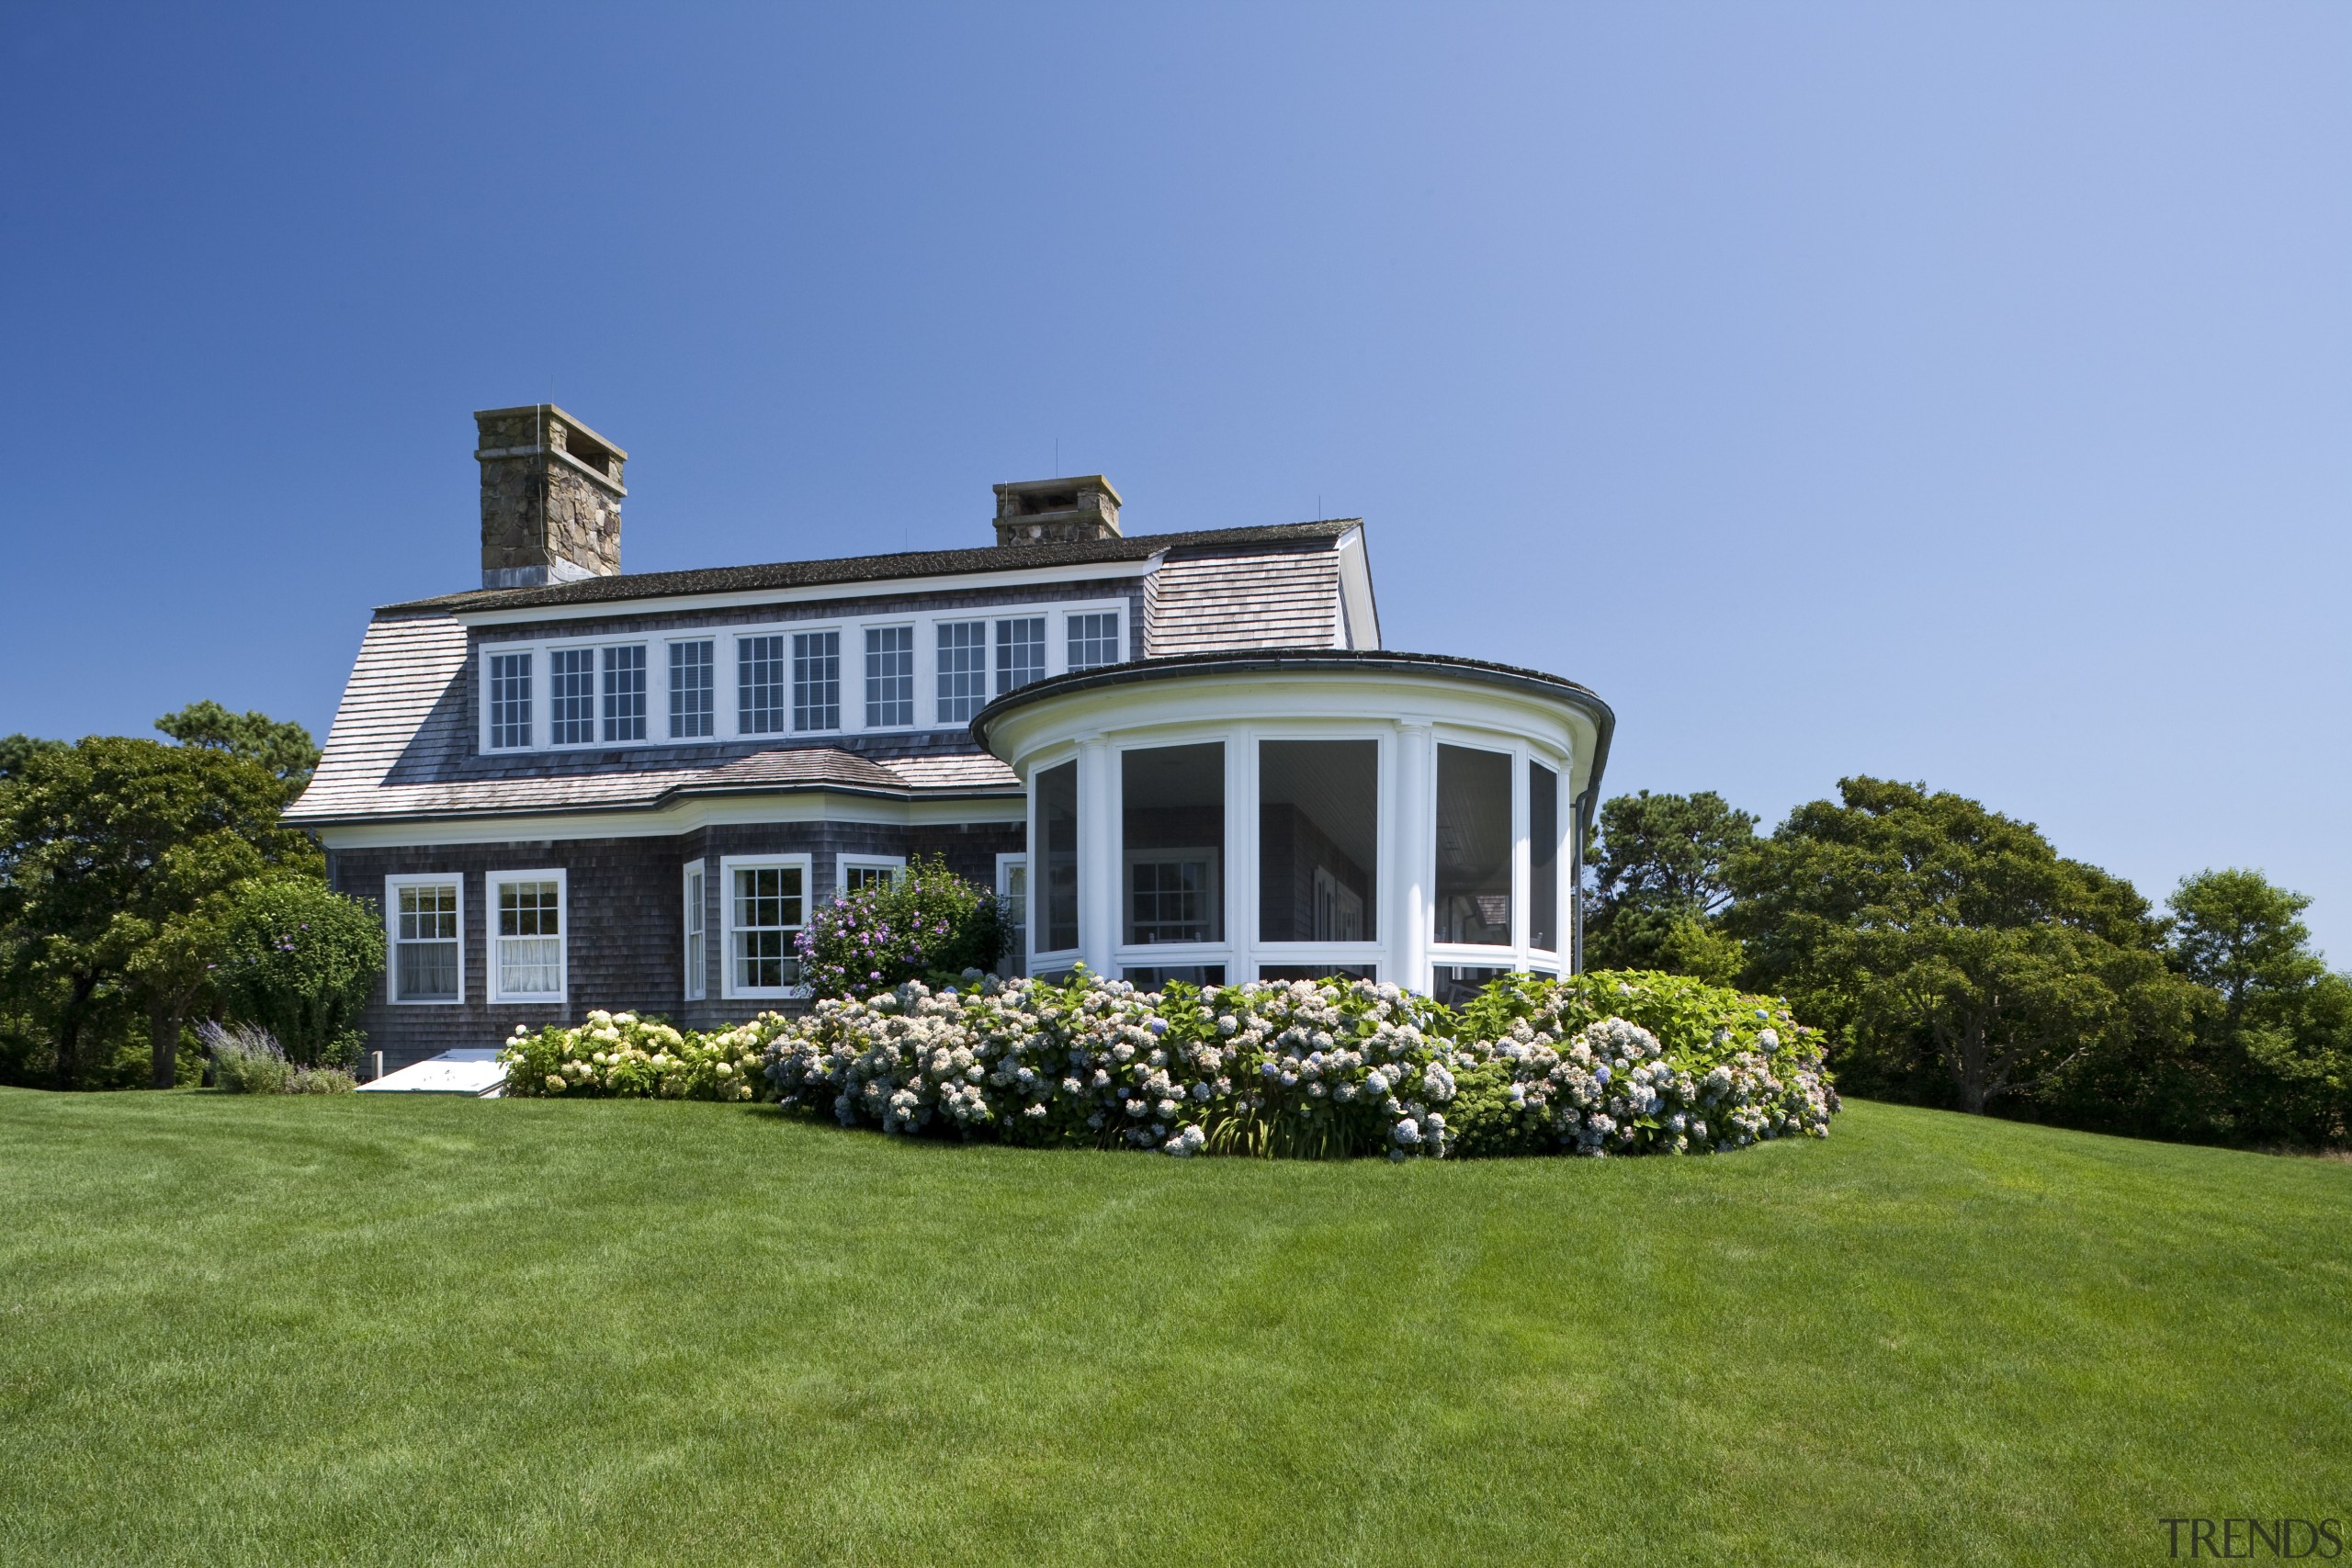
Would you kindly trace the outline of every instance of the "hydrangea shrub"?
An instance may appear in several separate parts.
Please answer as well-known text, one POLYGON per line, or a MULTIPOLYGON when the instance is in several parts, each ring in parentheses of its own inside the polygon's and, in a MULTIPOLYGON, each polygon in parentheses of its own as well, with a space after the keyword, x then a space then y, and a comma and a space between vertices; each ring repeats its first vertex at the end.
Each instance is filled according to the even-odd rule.
POLYGON ((785 1021, 770 1014, 731 1029, 712 1032, 683 1032, 658 1021, 598 1010, 589 1012, 583 1024, 569 1028, 546 1027, 534 1033, 519 1024, 500 1055, 506 1070, 505 1093, 511 1096, 612 1097, 748 1100, 760 1096, 762 1048, 768 1030, 785 1021))
POLYGON ((910 979, 992 966, 1003 953, 1008 928, 996 895, 955 874, 940 856, 914 860, 893 880, 844 893, 819 908, 795 940, 804 980, 818 997, 865 997, 892 989, 910 979))
MULTIPOLYGON (((1392 1157, 1563 1153, 1588 1156, 1723 1152, 1784 1136, 1825 1136, 1838 1103, 1815 1036, 1777 1003, 1679 977, 1642 974, 1501 981, 1460 1013, 1396 987, 1341 979, 1145 991, 1081 973, 1063 982, 994 979, 936 988, 917 980, 870 996, 827 998, 800 1019, 770 1014, 703 1041, 725 1041, 727 1072, 705 1098, 763 1098, 883 1133, 1053 1145, 1319 1157, 1385 1153, 1392 1157), (747 1062, 763 1082, 744 1083, 747 1062)), ((592 1014, 588 1030, 519 1033, 507 1051, 514 1092, 695 1093, 669 1085, 695 1040, 625 1015, 592 1014)))

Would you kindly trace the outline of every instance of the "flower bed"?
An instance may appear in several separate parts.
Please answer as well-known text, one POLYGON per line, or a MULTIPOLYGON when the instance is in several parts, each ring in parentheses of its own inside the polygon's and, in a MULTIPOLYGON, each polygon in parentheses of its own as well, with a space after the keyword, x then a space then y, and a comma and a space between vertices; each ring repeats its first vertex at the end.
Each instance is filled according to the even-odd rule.
POLYGON ((830 998, 798 1020, 769 1015, 711 1036, 692 1036, 626 1015, 592 1014, 587 1028, 518 1035, 508 1049, 510 1091, 763 1099, 895 1134, 984 1137, 1002 1142, 1305 1156, 1723 1152, 1785 1135, 1824 1136, 1837 1102, 1815 1037, 1776 1003, 1678 977, 1649 974, 1502 980, 1459 1014, 1398 987, 1340 980, 1143 991, 1083 974, 1065 983, 1022 980, 933 988, 915 981, 866 999, 830 998))

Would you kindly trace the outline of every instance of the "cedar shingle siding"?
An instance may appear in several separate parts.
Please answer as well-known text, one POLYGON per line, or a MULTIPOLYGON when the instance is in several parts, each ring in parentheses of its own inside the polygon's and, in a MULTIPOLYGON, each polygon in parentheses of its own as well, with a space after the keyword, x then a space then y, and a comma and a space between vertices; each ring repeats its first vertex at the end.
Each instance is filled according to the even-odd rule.
POLYGON ((315 777, 288 818, 319 832, 330 848, 330 877, 340 890, 379 902, 390 874, 453 874, 464 877, 463 1004, 390 1004, 380 985, 364 1022, 389 1071, 454 1046, 496 1044, 515 1027, 571 1020, 592 1008, 634 1009, 701 1028, 744 1017, 768 1004, 723 1000, 719 860, 729 854, 810 853, 814 898, 831 895, 837 854, 946 855, 958 873, 992 886, 997 855, 1023 849, 1020 781, 960 728, 619 748, 481 754, 476 674, 481 645, 550 636, 610 636, 842 617, 1125 599, 1130 660, 1234 649, 1377 646, 1377 628, 1348 627, 1342 613, 1342 545, 1358 525, 1339 522, 586 580, 550 587, 460 593, 379 610, 365 637, 315 777), (567 1000, 559 1006, 488 1003, 486 874, 556 867, 567 872, 567 1000), (707 1000, 684 999, 683 867, 697 858, 707 863, 707 1000), (997 581, 998 573, 1092 567, 1043 584, 997 581), (799 797, 786 822, 763 822, 779 796, 799 797), (580 837, 560 832, 571 814, 586 814, 580 837), (758 603, 763 592, 793 592, 791 602, 758 603), (516 619, 515 612, 541 609, 556 619, 516 619))

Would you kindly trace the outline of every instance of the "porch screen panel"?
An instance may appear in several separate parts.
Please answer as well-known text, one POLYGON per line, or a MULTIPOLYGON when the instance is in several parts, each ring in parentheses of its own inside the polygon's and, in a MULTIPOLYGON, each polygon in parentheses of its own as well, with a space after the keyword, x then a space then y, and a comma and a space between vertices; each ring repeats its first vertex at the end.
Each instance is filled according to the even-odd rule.
POLYGON ((1122 753, 1123 912, 1122 942, 1130 944, 1223 941, 1225 783, 1224 745, 1216 743, 1129 750, 1122 753))
POLYGON ((1510 946, 1511 940, 1512 761, 1509 754, 1441 743, 1438 750, 1436 811, 1435 937, 1438 942, 1510 946))
POLYGON ((1531 886, 1529 890, 1530 942, 1532 948, 1558 952, 1559 863, 1559 780, 1555 772, 1532 760, 1529 765, 1531 855, 1531 886))
POLYGON ((1260 926, 1261 939, 1270 942, 1344 942, 1377 940, 1378 877, 1378 742, 1364 740, 1268 740, 1260 742, 1260 926))
POLYGON ((1044 852, 1044 874, 1040 889, 1043 918, 1037 947, 1042 953, 1072 950, 1079 946, 1078 848, 1079 835, 1077 768, 1075 761, 1039 772, 1035 777, 1037 821, 1044 852))

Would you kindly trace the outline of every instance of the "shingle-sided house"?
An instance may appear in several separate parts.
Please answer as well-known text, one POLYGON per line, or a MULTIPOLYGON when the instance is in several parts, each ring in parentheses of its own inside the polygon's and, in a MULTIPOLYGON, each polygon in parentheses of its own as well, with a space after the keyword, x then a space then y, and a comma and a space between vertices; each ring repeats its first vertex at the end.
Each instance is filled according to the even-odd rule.
POLYGON ((1080 964, 1148 984, 1352 973, 1451 995, 1502 969, 1565 970, 1576 963, 1575 845, 1598 788, 1613 718, 1598 696, 1562 678, 1461 658, 1384 651, 1363 524, 1351 519, 1128 536, 1117 491, 1100 475, 996 485, 994 540, 971 548, 636 575, 619 570, 624 452, 556 406, 478 412, 483 586, 375 612, 315 775, 289 818, 321 838, 335 887, 382 905, 391 957, 364 1024, 387 1070, 597 1008, 637 1009, 704 1028, 802 998, 793 939, 824 900, 933 853, 1006 897, 1023 933, 1012 964, 1046 974, 1080 964))

